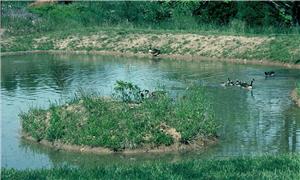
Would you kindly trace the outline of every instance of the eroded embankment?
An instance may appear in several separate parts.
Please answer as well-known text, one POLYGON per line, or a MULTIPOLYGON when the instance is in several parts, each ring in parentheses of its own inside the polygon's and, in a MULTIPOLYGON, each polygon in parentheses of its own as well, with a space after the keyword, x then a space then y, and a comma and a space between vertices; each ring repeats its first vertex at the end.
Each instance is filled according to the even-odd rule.
POLYGON ((58 51, 100 53, 120 54, 129 55, 145 56, 148 52, 150 46, 160 49, 163 57, 193 59, 197 59, 201 57, 208 57, 214 59, 222 59, 233 62, 240 61, 247 61, 258 64, 268 64, 265 62, 278 62, 292 66, 300 66, 293 64, 300 59, 300 38, 297 36, 245 36, 223 35, 208 35, 188 33, 170 32, 135 31, 117 30, 95 30, 88 29, 87 31, 73 32, 55 32, 51 34, 32 35, 11 37, 7 36, 3 37, 1 42, 2 50, 2 54, 6 52, 51 50, 58 51))
POLYGON ((85 153, 100 154, 110 154, 118 152, 119 153, 129 154, 150 153, 157 153, 178 152, 183 152, 203 149, 209 146, 217 143, 217 138, 215 137, 204 138, 200 138, 196 140, 189 144, 176 143, 170 146, 162 145, 156 147, 146 146, 140 148, 132 149, 125 149, 121 151, 115 151, 111 149, 102 147, 95 147, 84 145, 78 145, 66 144, 59 141, 55 141, 41 140, 39 141, 31 136, 25 133, 22 133, 22 138, 23 138, 30 141, 39 143, 40 144, 54 149, 59 151, 60 150, 75 152, 85 153))

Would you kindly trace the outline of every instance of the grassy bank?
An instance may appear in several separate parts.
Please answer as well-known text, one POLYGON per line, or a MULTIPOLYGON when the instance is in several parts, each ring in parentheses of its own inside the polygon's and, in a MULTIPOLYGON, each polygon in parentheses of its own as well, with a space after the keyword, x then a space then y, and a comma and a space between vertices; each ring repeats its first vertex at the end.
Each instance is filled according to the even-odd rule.
POLYGON ((53 105, 47 110, 37 109, 33 108, 27 113, 20 114, 23 131, 38 141, 46 140, 52 142, 57 142, 69 145, 88 146, 94 148, 100 147, 107 148, 114 151, 119 151, 142 148, 153 149, 162 146, 178 145, 183 144, 188 145, 200 140, 202 144, 199 146, 204 146, 205 139, 215 137, 216 133, 216 124, 209 106, 208 102, 205 97, 204 91, 198 88, 192 88, 186 91, 186 95, 175 100, 166 95, 156 95, 150 98, 141 99, 138 94, 139 88, 129 83, 120 82, 115 88, 115 99, 107 98, 101 98, 97 95, 82 93, 71 101, 64 105, 53 105))
POLYGON ((271 156, 253 157, 255 158, 247 157, 242 157, 219 160, 199 160, 175 162, 176 163, 167 162, 145 163, 141 165, 124 165, 100 167, 92 169, 86 168, 59 168, 36 170, 24 170, 2 169, 2 179, 58 179, 62 178, 67 179, 95 179, 99 178, 108 179, 114 178, 115 179, 181 179, 189 179, 193 178, 200 179, 300 179, 300 157, 297 153, 296 155, 285 155, 271 156))
POLYGON ((225 35, 221 33, 216 34, 212 31, 193 32, 158 30, 136 29, 102 28, 104 27, 92 27, 90 28, 83 28, 72 30, 61 31, 15 36, 4 36, 1 42, 2 52, 30 51, 33 50, 56 50, 79 51, 106 51, 124 53, 147 54, 150 46, 160 49, 162 54, 167 55, 187 55, 220 58, 255 59, 255 60, 274 61, 294 64, 300 57, 300 36, 294 35, 275 36, 257 35, 252 35, 248 36, 236 34, 232 35, 225 35))

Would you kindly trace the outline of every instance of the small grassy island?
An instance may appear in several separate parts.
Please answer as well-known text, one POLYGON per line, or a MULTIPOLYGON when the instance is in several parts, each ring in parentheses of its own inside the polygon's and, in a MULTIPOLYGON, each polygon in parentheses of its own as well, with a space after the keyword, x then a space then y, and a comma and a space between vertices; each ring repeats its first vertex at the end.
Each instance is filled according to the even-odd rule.
POLYGON ((169 97, 164 91, 156 91, 152 92, 145 90, 141 90, 138 86, 118 80, 114 92, 113 97, 100 97, 94 94, 82 92, 65 105, 52 105, 48 110, 36 109, 32 108, 29 112, 20 114, 22 122, 22 126, 25 137, 63 149, 76 150, 87 152, 110 152, 119 151, 128 152, 169 151, 201 147, 208 143, 213 142, 216 136, 216 124, 214 120, 213 115, 205 98, 203 90, 196 87, 190 88, 182 96, 174 98, 169 97))

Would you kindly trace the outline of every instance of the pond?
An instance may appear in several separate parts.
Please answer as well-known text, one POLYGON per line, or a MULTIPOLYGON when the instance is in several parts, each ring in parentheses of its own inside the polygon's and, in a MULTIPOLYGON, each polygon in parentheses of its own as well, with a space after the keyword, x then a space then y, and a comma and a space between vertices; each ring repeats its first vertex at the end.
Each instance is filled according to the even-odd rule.
POLYGON ((300 71, 281 67, 230 64, 222 62, 196 61, 178 61, 167 59, 130 58, 94 55, 65 55, 33 54, 32 55, 12 56, 1 57, 1 121, 2 125, 1 132, 1 166, 20 169, 29 168, 46 168, 63 165, 72 166, 85 166, 90 167, 118 163, 138 163, 152 161, 179 161, 183 159, 208 158, 214 157, 219 158, 243 155, 259 155, 267 153, 275 154, 293 152, 300 152, 300 111, 291 100, 289 96, 291 91, 295 86, 296 82, 300 80, 300 71), (120 154, 104 155, 84 154, 54 150, 32 142, 27 141, 21 138, 21 128, 18 114, 23 111, 27 111, 30 107, 38 107, 47 108, 53 102, 62 102, 74 96, 75 92, 82 88, 87 90, 98 91, 105 95, 111 94, 116 80, 130 81, 143 88, 152 89, 159 87, 163 87, 172 94, 178 94, 191 85, 196 84, 204 87, 220 127, 217 132, 220 137, 218 144, 202 150, 190 152, 158 154, 146 154, 126 155, 120 154), (235 87, 222 87, 219 82, 226 81, 229 76, 232 80, 239 79, 249 81, 254 78, 254 87, 251 91, 235 87), (270 78, 265 78, 264 71, 275 71, 277 76, 270 78))

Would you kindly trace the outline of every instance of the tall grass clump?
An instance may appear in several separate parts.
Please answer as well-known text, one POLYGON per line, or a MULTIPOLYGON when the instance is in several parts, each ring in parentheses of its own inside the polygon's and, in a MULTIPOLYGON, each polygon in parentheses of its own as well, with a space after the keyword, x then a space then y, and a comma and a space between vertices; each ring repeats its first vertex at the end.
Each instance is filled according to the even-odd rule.
POLYGON ((138 96, 140 88, 132 83, 117 81, 114 93, 118 95, 112 97, 101 97, 88 93, 82 93, 67 104, 52 106, 47 110, 36 109, 32 109, 27 112, 20 115, 22 122, 23 131, 37 140, 45 139, 52 142, 59 141, 68 144, 81 145, 85 145, 93 147, 105 147, 115 151, 119 151, 125 149, 131 149, 147 147, 153 148, 162 145, 168 146, 174 144, 189 144, 197 140, 215 137, 217 125, 214 120, 213 113, 208 103, 203 89, 196 87, 186 91, 183 96, 175 99, 170 97, 163 91, 155 91, 142 98, 138 96))

